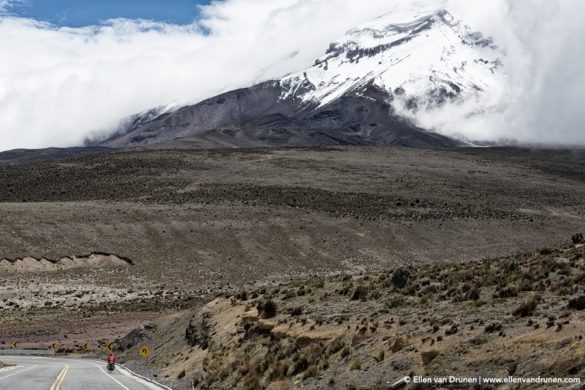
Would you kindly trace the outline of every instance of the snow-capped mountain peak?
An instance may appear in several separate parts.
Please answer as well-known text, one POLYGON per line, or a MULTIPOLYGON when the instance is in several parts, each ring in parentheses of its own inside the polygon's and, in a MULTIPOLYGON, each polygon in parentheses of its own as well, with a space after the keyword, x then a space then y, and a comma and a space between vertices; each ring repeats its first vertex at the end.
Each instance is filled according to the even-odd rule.
POLYGON ((344 38, 331 44, 325 55, 317 60, 309 69, 285 77, 279 81, 284 88, 282 99, 294 98, 322 106, 339 98, 349 91, 371 82, 389 92, 393 98, 401 99, 406 107, 414 111, 420 107, 431 108, 450 100, 465 100, 469 98, 484 98, 493 93, 499 93, 502 84, 503 68, 497 48, 490 38, 485 38, 480 32, 473 32, 445 9, 440 9, 427 14, 413 13, 390 13, 349 31, 344 38))
POLYGON ((227 92, 192 105, 169 111, 152 110, 133 119, 115 136, 100 144, 104 146, 127 147, 166 143, 169 148, 185 143, 199 147, 297 145, 390 145, 440 147, 461 146, 461 141, 428 131, 433 129, 416 121, 430 110, 451 103, 463 102, 473 110, 470 114, 487 109, 503 88, 503 67, 498 50, 492 40, 472 31, 444 9, 430 11, 392 12, 350 31, 341 39, 331 44, 323 56, 307 69, 276 80, 271 80, 246 88, 227 92))

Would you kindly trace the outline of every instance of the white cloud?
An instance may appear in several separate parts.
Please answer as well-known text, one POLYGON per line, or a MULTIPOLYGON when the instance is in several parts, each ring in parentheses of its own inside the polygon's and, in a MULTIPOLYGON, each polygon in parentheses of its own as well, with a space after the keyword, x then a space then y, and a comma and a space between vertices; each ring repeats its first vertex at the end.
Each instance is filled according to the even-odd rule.
POLYGON ((21 3, 26 0, 0 0, 0 16, 8 13, 11 6, 15 5, 17 3, 21 3))
MULTIPOLYGON (((69 146, 81 143, 89 135, 112 130, 123 117, 161 104, 193 102, 221 92, 279 76, 306 67, 322 54, 330 42, 342 36, 345 31, 398 6, 411 5, 416 1, 360 0, 225 0, 203 8, 203 20, 190 26, 175 26, 144 21, 114 20, 104 25, 81 28, 60 28, 35 21, 7 16, 0 18, 0 150, 21 147, 69 146)), ((501 102, 502 112, 484 119, 470 121, 462 110, 422 116, 420 122, 446 132, 459 132, 475 138, 496 139, 500 137, 518 138, 524 141, 585 141, 578 120, 583 118, 577 99, 582 95, 584 82, 583 62, 585 57, 578 38, 585 36, 576 9, 583 9, 578 0, 489 0, 472 2, 461 0, 418 0, 419 4, 439 4, 449 1, 449 6, 476 26, 495 36, 508 49, 512 82, 509 101, 501 102)), ((0 0, 0 9, 8 3, 0 0)))
POLYGON ((421 113, 416 119, 421 126, 430 127, 447 134, 459 134, 474 140, 499 141, 510 141, 535 144, 585 145, 585 114, 581 100, 585 93, 585 46, 580 41, 585 35, 585 24, 581 22, 585 9, 585 3, 579 0, 494 0, 472 3, 466 0, 449 0, 449 7, 459 16, 476 28, 492 36, 505 53, 507 80, 503 96, 494 103, 494 110, 472 116, 468 115, 475 108, 468 104, 457 106, 448 106, 434 112, 421 113))

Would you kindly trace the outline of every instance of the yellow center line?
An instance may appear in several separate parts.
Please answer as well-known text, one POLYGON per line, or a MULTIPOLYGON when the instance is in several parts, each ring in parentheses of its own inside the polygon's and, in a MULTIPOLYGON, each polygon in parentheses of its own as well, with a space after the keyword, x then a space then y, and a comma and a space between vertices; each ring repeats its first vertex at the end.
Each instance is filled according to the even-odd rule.
POLYGON ((50 390, 59 390, 62 383, 67 373, 69 368, 69 364, 65 364, 65 365, 55 380, 50 388, 50 390))

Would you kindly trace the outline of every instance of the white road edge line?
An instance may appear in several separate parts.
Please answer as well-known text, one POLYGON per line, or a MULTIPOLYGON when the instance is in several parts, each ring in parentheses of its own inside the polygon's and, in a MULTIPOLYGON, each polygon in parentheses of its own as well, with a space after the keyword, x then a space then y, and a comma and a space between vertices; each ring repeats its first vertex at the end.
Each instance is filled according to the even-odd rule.
POLYGON ((33 368, 37 366, 29 366, 31 367, 25 368, 15 373, 10 374, 2 377, 0 377, 0 381, 12 376, 20 374, 33 368))
MULTIPOLYGON (((138 382, 137 379, 144 381, 146 385, 153 385, 156 387, 166 390, 173 390, 173 389, 160 383, 156 381, 138 374, 128 368, 121 363, 117 363, 118 370, 123 374, 130 377, 134 377, 133 379, 138 382)), ((97 366, 101 369, 101 367, 98 363, 97 365, 95 360, 88 360, 88 362, 97 366)), ((82 360, 84 359, 79 359, 82 360)))
POLYGON ((119 371, 130 377, 134 377, 142 380, 148 383, 163 389, 168 390, 174 390, 170 388, 151 379, 138 374, 126 367, 121 364, 117 365, 121 368, 123 368, 119 371))
POLYGON ((0 369, 0 373, 6 372, 7 371, 11 371, 17 368, 23 367, 24 366, 13 365, 11 366, 5 367, 0 369))
POLYGON ((124 389, 126 390, 130 390, 129 388, 124 385, 112 376, 112 375, 105 372, 102 367, 95 363, 91 362, 90 363, 94 365, 106 376, 115 382, 119 385, 124 389))

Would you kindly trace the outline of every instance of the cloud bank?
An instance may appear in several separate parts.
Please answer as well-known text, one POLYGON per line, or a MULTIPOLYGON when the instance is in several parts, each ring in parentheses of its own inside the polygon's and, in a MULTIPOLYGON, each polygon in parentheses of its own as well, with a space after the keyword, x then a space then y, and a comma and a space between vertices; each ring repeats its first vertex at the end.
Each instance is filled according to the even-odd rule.
POLYGON ((504 94, 494 104, 492 110, 476 114, 470 103, 459 106, 446 106, 441 110, 420 113, 415 119, 421 127, 431 128, 449 135, 457 134, 472 140, 482 140, 495 142, 558 145, 585 145, 585 113, 582 108, 581 98, 585 93, 585 46, 580 41, 585 35, 585 24, 581 22, 585 9, 585 3, 578 0, 495 0, 476 2, 461 0, 448 1, 448 7, 473 27, 492 36, 503 51, 507 78, 504 94))
MULTIPOLYGON (((48 24, 7 15, 0 17, 0 149, 79 145, 88 137, 113 131, 123 117, 160 105, 191 103, 222 92, 280 76, 310 66, 316 58, 322 55, 330 42, 339 38, 349 29, 401 6, 446 7, 473 27, 493 36, 505 52, 510 85, 505 96, 495 104, 494 110, 479 116, 470 116, 469 108, 453 106, 438 112, 420 114, 416 119, 419 124, 449 134, 461 134, 469 138, 487 140, 516 139, 522 142, 585 143, 584 118, 579 99, 585 92, 585 46, 580 43, 585 29, 579 17, 585 9, 585 4, 578 0, 489 0, 472 2, 461 0, 366 0, 226 0, 202 7, 202 18, 190 25, 180 26, 141 20, 112 20, 101 25, 82 28, 56 27, 48 24)), ((0 10, 9 3, 5 0, 0 0, 0 10)))

